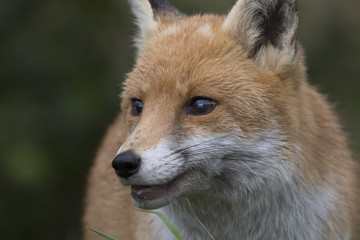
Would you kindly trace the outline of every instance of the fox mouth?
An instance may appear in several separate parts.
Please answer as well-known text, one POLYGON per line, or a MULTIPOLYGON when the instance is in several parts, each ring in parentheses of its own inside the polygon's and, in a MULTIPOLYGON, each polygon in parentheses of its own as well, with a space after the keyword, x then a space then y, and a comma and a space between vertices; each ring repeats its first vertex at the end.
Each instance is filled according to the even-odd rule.
POLYGON ((133 203, 138 207, 144 209, 154 209, 159 208, 165 206, 177 198, 196 189, 194 189, 198 184, 194 182, 199 182, 199 172, 195 171, 191 171, 183 174, 164 184, 146 185, 131 185, 131 195, 133 203))
POLYGON ((137 202, 152 201, 157 199, 163 196, 169 191, 171 183, 167 183, 167 184, 148 186, 131 186, 131 195, 133 199, 137 202))

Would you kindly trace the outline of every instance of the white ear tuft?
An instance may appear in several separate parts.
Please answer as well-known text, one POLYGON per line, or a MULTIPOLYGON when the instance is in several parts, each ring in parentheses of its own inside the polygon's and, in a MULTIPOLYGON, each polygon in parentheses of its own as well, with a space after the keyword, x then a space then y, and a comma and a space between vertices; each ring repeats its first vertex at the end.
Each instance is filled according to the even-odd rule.
POLYGON ((141 46, 158 30, 158 24, 162 22, 169 22, 183 15, 183 14, 174 7, 166 0, 128 0, 131 6, 133 14, 135 15, 136 20, 136 24, 139 30, 135 40, 137 47, 141 52, 141 46))
POLYGON ((136 43, 138 47, 147 39, 148 39, 152 32, 156 30, 157 26, 157 22, 155 20, 153 11, 150 4, 148 0, 128 0, 131 6, 131 8, 136 20, 136 24, 139 30, 138 29, 138 34, 135 39, 136 43))
POLYGON ((250 58, 260 67, 273 70, 285 70, 295 65, 297 61, 297 44, 296 35, 298 23, 298 15, 297 11, 296 0, 238 0, 228 15, 223 24, 223 29, 231 34, 234 39, 244 48, 250 58))

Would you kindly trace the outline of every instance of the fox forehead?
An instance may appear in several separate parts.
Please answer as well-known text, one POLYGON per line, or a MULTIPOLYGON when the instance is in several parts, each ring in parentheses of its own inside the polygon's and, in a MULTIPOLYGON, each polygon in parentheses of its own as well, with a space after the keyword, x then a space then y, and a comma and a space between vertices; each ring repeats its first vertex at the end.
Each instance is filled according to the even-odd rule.
POLYGON ((125 83, 125 85, 123 97, 144 99, 152 95, 159 96, 159 94, 172 92, 172 94, 178 95, 188 98, 192 96, 211 96, 216 97, 220 88, 222 97, 227 91, 233 94, 235 89, 242 89, 251 88, 254 92, 254 84, 259 85, 258 79, 264 83, 263 86, 270 85, 272 80, 278 80, 273 74, 256 68, 241 47, 235 40, 226 33, 222 31, 221 26, 223 22, 223 17, 211 15, 205 15, 182 18, 171 24, 160 24, 157 32, 144 44, 142 52, 138 59, 136 66, 125 83))

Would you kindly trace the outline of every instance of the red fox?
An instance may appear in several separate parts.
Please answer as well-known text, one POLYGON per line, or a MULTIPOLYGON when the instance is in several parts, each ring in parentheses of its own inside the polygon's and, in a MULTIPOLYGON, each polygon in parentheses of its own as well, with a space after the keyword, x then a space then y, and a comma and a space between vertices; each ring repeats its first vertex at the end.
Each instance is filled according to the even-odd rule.
MULTIPOLYGON (((185 239, 209 239, 208 230, 214 239, 279 240, 342 240, 353 238, 357 207, 356 166, 347 145, 347 140, 330 105, 307 81, 303 50, 297 40, 298 13, 295 0, 238 0, 227 16, 205 15, 186 16, 165 0, 129 0, 139 29, 136 39, 137 55, 136 64, 124 83, 121 99, 121 113, 107 133, 90 173, 85 204, 84 225, 92 227, 120 239, 146 239, 167 240, 175 238, 163 222, 155 215, 136 211, 136 208, 147 209, 156 209, 168 218, 179 230, 185 239)), ((95 234, 87 230, 84 239, 99 239, 95 234)))

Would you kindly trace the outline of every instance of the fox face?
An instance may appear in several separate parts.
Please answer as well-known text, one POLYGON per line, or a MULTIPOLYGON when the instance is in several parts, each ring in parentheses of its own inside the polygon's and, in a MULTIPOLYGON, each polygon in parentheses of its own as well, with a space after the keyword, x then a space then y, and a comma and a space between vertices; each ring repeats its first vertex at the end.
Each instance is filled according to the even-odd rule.
POLYGON ((171 6, 166 4, 154 10, 158 5, 151 1, 129 1, 134 5, 136 15, 142 9, 141 15, 137 18, 142 21, 144 11, 151 11, 151 19, 139 24, 141 30, 137 41, 138 49, 137 63, 125 82, 122 97, 122 110, 127 128, 128 138, 120 148, 113 162, 118 178, 123 185, 132 185, 132 200, 137 207, 148 209, 159 208, 183 195, 200 193, 223 194, 224 190, 223 184, 227 185, 226 191, 238 195, 263 187, 266 182, 282 181, 292 175, 295 156, 299 153, 295 142, 291 141, 291 130, 296 126, 296 113, 289 111, 295 102, 297 83, 302 76, 301 65, 297 66, 298 51, 294 37, 297 21, 297 14, 291 7, 294 3, 290 1, 285 7, 269 6, 267 10, 257 7, 266 14, 272 15, 266 11, 275 11, 289 22, 285 26, 280 25, 272 40, 267 36, 258 36, 248 40, 240 34, 266 34, 266 29, 260 29, 261 25, 247 26, 238 19, 239 12, 244 10, 240 0, 226 18, 213 15, 185 17, 171 6))

